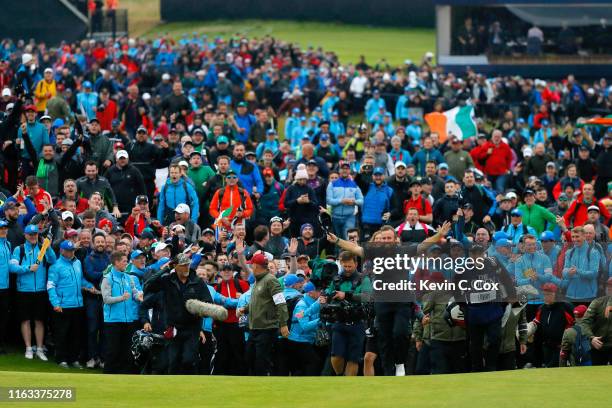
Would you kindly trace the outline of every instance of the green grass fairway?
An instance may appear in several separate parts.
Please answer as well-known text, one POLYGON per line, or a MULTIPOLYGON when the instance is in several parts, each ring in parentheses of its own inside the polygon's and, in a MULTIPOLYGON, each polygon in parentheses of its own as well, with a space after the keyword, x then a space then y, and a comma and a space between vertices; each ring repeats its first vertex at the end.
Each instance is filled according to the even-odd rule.
POLYGON ((130 34, 150 37, 167 33, 178 40, 183 34, 191 35, 192 32, 205 33, 210 36, 220 36, 227 38, 239 33, 252 37, 259 37, 267 35, 286 41, 298 43, 301 47, 320 46, 327 50, 336 52, 343 63, 357 62, 360 55, 365 55, 369 64, 373 65, 384 57, 393 66, 401 65, 406 58, 419 62, 426 51, 435 51, 435 29, 389 28, 381 28, 349 24, 287 21, 268 21, 256 20, 197 22, 161 23, 159 13, 159 0, 125 0, 120 4, 129 10, 130 34))
POLYGON ((522 370, 507 372, 434 376, 384 377, 355 377, 279 378, 183 376, 118 376, 12 372, 0 371, 0 386, 76 387, 76 405, 92 407, 132 407, 136 406, 207 407, 241 408, 248 407, 349 407, 353 408, 364 407, 449 407, 453 408, 502 407, 522 408, 571 407, 585 406, 589 408, 610 406, 610 382, 612 367, 589 367, 583 368, 522 370))

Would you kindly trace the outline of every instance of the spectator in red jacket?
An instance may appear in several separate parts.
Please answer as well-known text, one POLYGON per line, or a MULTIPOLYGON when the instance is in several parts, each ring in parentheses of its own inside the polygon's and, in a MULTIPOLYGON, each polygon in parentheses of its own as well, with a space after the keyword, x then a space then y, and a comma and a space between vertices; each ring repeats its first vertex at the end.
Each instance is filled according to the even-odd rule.
POLYGON ((131 213, 124 224, 125 230, 128 233, 133 237, 136 236, 140 236, 142 232, 151 222, 151 214, 150 214, 148 197, 145 195, 141 195, 136 198, 136 204, 131 213))
POLYGON ((39 213, 45 211, 45 208, 53 208, 53 201, 51 195, 47 191, 40 187, 36 176, 28 176, 25 181, 26 187, 25 194, 28 195, 35 205, 37 210, 39 213))
MULTIPOLYGON (((217 354, 218 358, 215 362, 215 373, 223 375, 239 375, 244 374, 244 351, 245 347, 243 330, 239 327, 235 309, 228 309, 228 317, 225 321, 217 323, 216 329, 214 333, 217 340, 217 344, 218 350, 217 354)), ((221 281, 214 286, 217 292, 228 298, 236 299, 249 290, 249 284, 243 280, 239 279, 239 275, 234 275, 234 271, 231 264, 226 264, 221 267, 220 273, 221 281)))
POLYGON ((495 129, 492 134, 491 140, 482 145, 477 154, 476 159, 483 164, 483 170, 494 187, 496 191, 503 192, 510 172, 512 160, 512 154, 511 149, 508 144, 502 141, 502 131, 495 129))
POLYGON ((585 183, 583 187, 581 196, 574 200, 564 215, 565 224, 569 227, 575 227, 584 225, 588 218, 588 207, 592 206, 596 206, 599 208, 601 216, 604 220, 604 224, 607 224, 610 218, 610 214, 606 207, 600 201, 595 198, 593 184, 589 183, 585 183))
POLYGON ((541 121, 545 119, 550 121, 550 116, 548 111, 548 107, 545 103, 540 106, 539 112, 534 115, 533 124, 533 128, 537 130, 539 130, 542 126, 541 121))
POLYGON ((470 156, 471 156, 475 166, 479 171, 484 171, 484 167, 482 162, 477 158, 481 156, 481 152, 485 152, 487 151, 482 149, 487 142, 486 134, 479 134, 477 140, 477 146, 473 148, 470 152, 470 156))
POLYGON ((118 111, 116 102, 110 99, 110 95, 108 89, 104 88, 99 95, 100 101, 97 107, 96 116, 100 123, 101 131, 110 131, 112 128, 112 121, 118 117, 118 111))

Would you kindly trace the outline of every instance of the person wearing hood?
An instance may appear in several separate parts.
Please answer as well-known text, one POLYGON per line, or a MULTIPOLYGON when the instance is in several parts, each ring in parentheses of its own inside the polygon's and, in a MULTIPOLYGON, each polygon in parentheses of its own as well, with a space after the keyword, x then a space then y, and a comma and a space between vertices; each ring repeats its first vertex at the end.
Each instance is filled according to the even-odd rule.
POLYGON ((315 287, 312 282, 308 282, 302 288, 304 295, 297 303, 291 317, 292 322, 288 339, 288 351, 295 359, 296 375, 314 376, 319 374, 319 358, 313 346, 317 329, 319 325, 320 298, 321 290, 315 287))
POLYGON ((13 196, 9 197, 2 207, 0 207, 0 218, 5 218, 8 224, 8 241, 12 246, 14 248, 24 243, 25 239, 24 234, 24 229, 30 221, 37 213, 36 207, 29 197, 25 196, 23 192, 23 187, 19 187, 16 194, 13 196), (22 214, 19 207, 23 205, 25 207, 26 211, 22 214))
POLYGON ((319 203, 314 190, 307 185, 308 175, 306 169, 299 169, 294 176, 295 183, 288 187, 285 196, 285 208, 287 208, 289 217, 291 220, 291 236, 296 237, 300 236, 300 227, 304 224, 310 224, 317 227, 315 230, 315 236, 320 234, 319 228, 318 215, 320 210, 319 203))

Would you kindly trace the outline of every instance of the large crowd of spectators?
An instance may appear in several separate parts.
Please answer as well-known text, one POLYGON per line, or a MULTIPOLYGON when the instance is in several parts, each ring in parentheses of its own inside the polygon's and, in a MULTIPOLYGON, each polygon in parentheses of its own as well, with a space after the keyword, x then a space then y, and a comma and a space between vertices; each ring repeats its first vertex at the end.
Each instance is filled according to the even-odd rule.
MULTIPOLYGON (((26 358, 46 360, 51 349, 61 367, 103 367, 107 373, 136 372, 171 373, 286 375, 422 374, 609 363, 612 356, 612 279, 610 217, 612 206, 612 128, 582 125, 586 116, 608 114, 612 108, 612 87, 604 80, 581 82, 571 75, 561 81, 514 77, 489 78, 470 72, 458 77, 434 65, 432 53, 396 68, 385 62, 342 64, 334 53, 313 48, 303 49, 270 37, 259 39, 186 36, 177 41, 162 36, 153 40, 125 38, 104 42, 90 40, 53 47, 40 43, 2 40, 0 51, 0 139, 0 199, 0 341, 24 341, 26 358), (372 281, 362 266, 368 240, 436 258, 468 255, 487 260, 493 274, 532 292, 528 303, 496 302, 478 306, 455 298, 466 323, 460 325, 454 304, 434 296, 404 303, 375 303, 368 314, 333 322, 319 313, 330 303, 371 304, 372 281), (463 139, 429 132, 422 114, 472 103, 477 111, 478 135, 463 139), (223 322, 195 316, 184 307, 187 298, 219 304, 229 311, 223 322), (155 335, 149 358, 143 359, 142 338, 155 335), (330 282, 315 278, 331 266, 339 271, 330 282), (589 353, 574 347, 587 343, 589 353)), ((443 280, 453 271, 421 269, 416 276, 443 280)))

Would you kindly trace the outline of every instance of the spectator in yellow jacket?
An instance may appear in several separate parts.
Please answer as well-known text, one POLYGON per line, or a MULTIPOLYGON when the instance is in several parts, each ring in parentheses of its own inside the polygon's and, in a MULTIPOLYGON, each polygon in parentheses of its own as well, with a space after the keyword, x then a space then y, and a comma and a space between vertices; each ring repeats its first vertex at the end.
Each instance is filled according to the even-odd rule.
POLYGON ((53 76, 53 70, 50 68, 46 68, 44 71, 44 77, 36 84, 34 92, 36 104, 37 111, 40 113, 44 113, 46 111, 47 103, 50 99, 56 96, 57 92, 56 82, 53 76))

